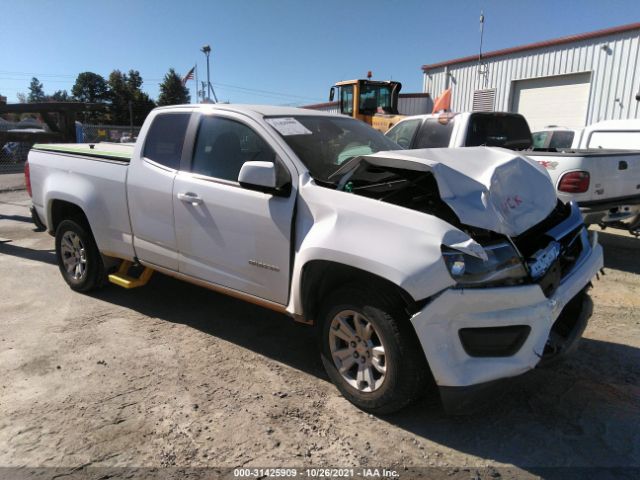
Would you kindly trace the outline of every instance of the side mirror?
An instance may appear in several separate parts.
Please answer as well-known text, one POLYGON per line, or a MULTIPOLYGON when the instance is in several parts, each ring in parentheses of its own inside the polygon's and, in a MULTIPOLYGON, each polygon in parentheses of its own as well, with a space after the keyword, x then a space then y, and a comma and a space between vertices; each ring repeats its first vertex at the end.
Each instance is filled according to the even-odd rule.
POLYGON ((332 102, 333 102, 335 95, 335 87, 331 87, 329 97, 329 101, 332 102))
POLYGON ((239 173, 238 181, 243 188, 261 191, 267 193, 274 193, 277 187, 276 174, 276 167, 274 163, 261 161, 248 161, 243 164, 239 173))
POLYGON ((291 193, 291 181, 288 173, 278 182, 277 168, 275 163, 267 162, 244 162, 238 176, 238 182, 240 186, 249 190, 256 190, 260 192, 269 193, 282 197, 288 197, 291 193))

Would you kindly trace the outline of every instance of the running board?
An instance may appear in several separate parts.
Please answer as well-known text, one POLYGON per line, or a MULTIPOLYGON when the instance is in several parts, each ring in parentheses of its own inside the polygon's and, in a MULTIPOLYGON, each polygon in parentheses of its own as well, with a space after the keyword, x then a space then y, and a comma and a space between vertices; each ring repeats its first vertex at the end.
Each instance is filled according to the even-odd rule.
POLYGON ((120 266, 117 272, 108 276, 109 281, 114 284, 127 289, 141 287, 147 284, 153 273, 153 268, 145 267, 141 275, 137 278, 128 275, 128 272, 132 265, 132 262, 128 261, 123 261, 120 266))

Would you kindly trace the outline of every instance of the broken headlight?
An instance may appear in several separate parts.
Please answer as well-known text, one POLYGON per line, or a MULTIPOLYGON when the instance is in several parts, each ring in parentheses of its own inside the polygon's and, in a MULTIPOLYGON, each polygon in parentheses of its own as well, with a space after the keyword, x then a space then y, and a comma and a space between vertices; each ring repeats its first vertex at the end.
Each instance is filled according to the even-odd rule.
POLYGON ((443 258, 449 272, 458 285, 475 287, 482 286, 516 285, 524 282, 528 274, 518 253, 510 243, 502 243, 483 247, 488 259, 484 260, 445 246, 442 247, 443 258))

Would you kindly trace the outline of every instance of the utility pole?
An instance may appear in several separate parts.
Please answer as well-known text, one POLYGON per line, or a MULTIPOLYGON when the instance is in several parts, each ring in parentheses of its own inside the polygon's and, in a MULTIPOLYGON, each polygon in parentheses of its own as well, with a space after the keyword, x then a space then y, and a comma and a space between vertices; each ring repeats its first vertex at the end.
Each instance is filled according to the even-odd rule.
POLYGON ((210 61, 209 59, 211 51, 211 47, 208 45, 204 45, 200 50, 205 54, 207 62, 207 102, 210 103, 211 101, 211 95, 212 93, 216 104, 218 101, 210 81, 210 61))
POLYGON ((478 60, 477 75, 483 76, 484 84, 484 88, 488 87, 487 86, 488 78, 488 65, 484 63, 482 53, 483 41, 484 27, 485 17, 483 12, 481 9, 480 19, 479 17, 480 27, 480 39, 478 60))

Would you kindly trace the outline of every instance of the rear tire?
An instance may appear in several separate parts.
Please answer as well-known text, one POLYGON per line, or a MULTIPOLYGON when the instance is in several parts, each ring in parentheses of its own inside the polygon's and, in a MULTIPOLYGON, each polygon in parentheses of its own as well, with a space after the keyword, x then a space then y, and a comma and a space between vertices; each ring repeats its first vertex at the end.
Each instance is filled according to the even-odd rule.
POLYGON ((57 226, 55 242, 56 257, 60 271, 64 279, 73 290, 80 292, 87 292, 100 287, 104 276, 104 265, 93 236, 88 227, 75 220, 64 220, 57 226))
POLYGON ((430 377, 430 371, 420 345, 400 300, 379 291, 369 291, 355 285, 342 287, 329 295, 321 312, 318 333, 322 361, 327 374, 346 399, 361 409, 374 414, 388 414, 399 410, 418 398, 423 392, 430 377))

